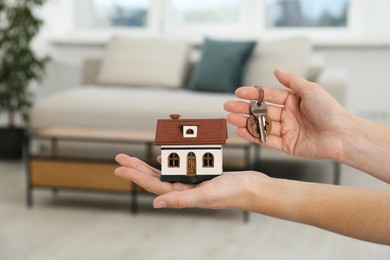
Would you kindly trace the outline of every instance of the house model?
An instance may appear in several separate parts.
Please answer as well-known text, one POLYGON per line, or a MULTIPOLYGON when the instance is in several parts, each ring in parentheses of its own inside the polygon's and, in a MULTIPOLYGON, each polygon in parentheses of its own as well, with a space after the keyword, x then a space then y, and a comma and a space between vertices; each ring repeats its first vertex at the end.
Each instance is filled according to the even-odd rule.
POLYGON ((226 144, 227 136, 227 127, 225 119, 180 119, 180 115, 174 114, 168 119, 161 119, 157 121, 155 144, 161 146, 161 181, 173 182, 196 183, 211 179, 222 174, 223 170, 222 163, 223 160, 222 145, 226 144))

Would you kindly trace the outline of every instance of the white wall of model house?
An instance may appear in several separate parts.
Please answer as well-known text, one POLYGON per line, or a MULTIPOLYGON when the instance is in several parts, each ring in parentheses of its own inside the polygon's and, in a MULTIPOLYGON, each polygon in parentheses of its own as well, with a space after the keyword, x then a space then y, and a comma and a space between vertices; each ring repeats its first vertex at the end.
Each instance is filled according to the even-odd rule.
POLYGON ((223 170, 222 162, 223 150, 221 145, 173 145, 169 146, 165 145, 161 147, 161 159, 162 157, 161 165, 162 175, 186 175, 187 169, 187 157, 190 152, 194 152, 196 159, 196 175, 215 175, 222 174, 223 170), (178 153, 180 160, 180 167, 168 167, 168 156, 172 153, 178 153), (211 153, 214 157, 214 167, 203 167, 203 156, 207 153, 211 153))

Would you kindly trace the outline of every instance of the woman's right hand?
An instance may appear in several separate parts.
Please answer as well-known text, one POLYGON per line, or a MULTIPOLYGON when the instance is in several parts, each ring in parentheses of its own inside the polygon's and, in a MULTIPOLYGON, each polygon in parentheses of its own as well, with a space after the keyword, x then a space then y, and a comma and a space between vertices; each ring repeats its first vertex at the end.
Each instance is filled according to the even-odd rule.
MULTIPOLYGON (((247 115, 250 114, 249 102, 234 100, 230 100, 225 103, 224 107, 226 111, 231 112, 227 117, 228 122, 238 127, 237 134, 247 140, 258 143, 265 146, 281 150, 295 156, 319 159, 331 159, 338 160, 342 151, 342 147, 343 137, 347 134, 345 129, 347 125, 353 123, 353 116, 349 113, 341 106, 324 90, 318 84, 307 81, 296 74, 285 72, 277 68, 275 75, 280 82, 289 89, 284 90, 273 88, 264 88, 264 100, 268 102, 283 105, 283 107, 268 105, 268 115, 272 121, 272 129, 270 135, 267 136, 267 143, 262 144, 260 140, 253 137, 249 134, 246 128, 247 115)), ((259 99, 259 90, 253 87, 241 87, 236 90, 236 96, 241 99, 254 100, 259 99)))

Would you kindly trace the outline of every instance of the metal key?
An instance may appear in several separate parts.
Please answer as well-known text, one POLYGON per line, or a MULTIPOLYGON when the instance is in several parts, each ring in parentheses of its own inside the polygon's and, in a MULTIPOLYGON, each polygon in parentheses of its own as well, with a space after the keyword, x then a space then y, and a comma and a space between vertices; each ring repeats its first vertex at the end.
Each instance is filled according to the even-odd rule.
POLYGON ((260 138, 262 142, 262 143, 266 143, 267 140, 266 135, 266 118, 265 118, 267 114, 267 106, 265 102, 264 101, 260 101, 254 100, 256 101, 251 101, 251 110, 252 114, 256 117, 259 125, 260 138))
MULTIPOLYGON (((260 139, 260 134, 258 118, 252 114, 248 117, 246 127, 248 131, 249 134, 256 138, 260 139)), ((266 135, 270 134, 270 133, 272 129, 272 123, 271 119, 267 116, 265 116, 265 131, 266 135)))

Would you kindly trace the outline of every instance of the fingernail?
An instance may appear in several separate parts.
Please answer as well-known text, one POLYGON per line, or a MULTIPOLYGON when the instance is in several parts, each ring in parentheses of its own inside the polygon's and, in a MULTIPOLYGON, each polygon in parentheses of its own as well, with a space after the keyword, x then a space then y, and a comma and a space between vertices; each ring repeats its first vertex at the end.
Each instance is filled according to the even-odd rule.
POLYGON ((161 201, 157 203, 154 205, 154 208, 158 209, 159 208, 166 208, 167 207, 167 203, 165 201, 161 201))
POLYGON ((117 168, 116 170, 115 168, 114 174, 117 176, 119 176, 119 168, 117 168))

